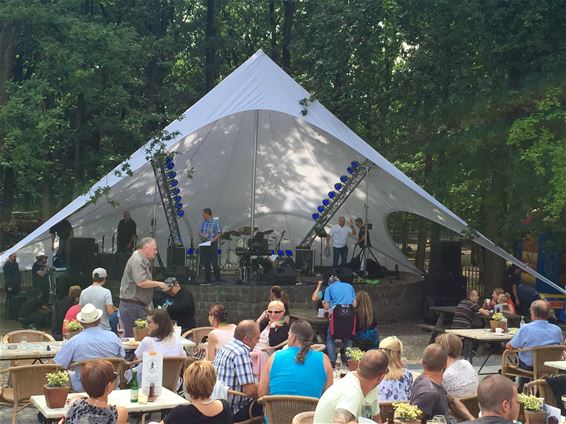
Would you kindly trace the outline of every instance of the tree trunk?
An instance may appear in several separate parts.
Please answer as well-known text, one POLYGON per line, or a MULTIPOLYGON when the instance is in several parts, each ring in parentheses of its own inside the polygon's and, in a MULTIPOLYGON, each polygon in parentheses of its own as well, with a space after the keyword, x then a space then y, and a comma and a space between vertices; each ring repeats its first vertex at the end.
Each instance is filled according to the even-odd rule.
POLYGON ((73 192, 74 196, 80 195, 81 189, 80 189, 84 174, 83 157, 83 133, 82 128, 85 111, 85 103, 83 94, 80 94, 77 99, 77 106, 75 112, 75 118, 74 123, 76 136, 74 146, 74 170, 73 174, 74 178, 73 192))
POLYGON ((216 68, 216 61, 215 57, 216 53, 216 42, 217 32, 215 20, 215 9, 216 7, 215 0, 207 0, 207 8, 205 34, 205 91, 208 92, 213 88, 217 77, 216 68))
POLYGON ((275 14, 275 0, 269 0, 269 19, 270 35, 271 51, 271 55, 270 53, 271 58, 274 62, 278 62, 277 41, 277 22, 275 14))
POLYGON ((44 177, 41 183, 42 199, 42 219, 45 221, 51 217, 52 203, 52 198, 51 181, 44 177))
POLYGON ((420 217, 418 220, 418 230, 417 247, 415 259, 415 266, 422 271, 426 273, 425 265, 426 251, 427 227, 427 223, 425 218, 420 217))
POLYGON ((283 32, 282 55, 282 66, 285 71, 288 72, 290 71, 290 47, 292 39, 292 30, 294 14, 296 5, 295 0, 284 0, 283 7, 284 11, 283 32))
POLYGON ((15 179, 15 175, 14 170, 10 167, 6 167, 4 170, 3 186, 2 209, 2 221, 9 221, 11 218, 11 214, 13 210, 14 198, 15 179))

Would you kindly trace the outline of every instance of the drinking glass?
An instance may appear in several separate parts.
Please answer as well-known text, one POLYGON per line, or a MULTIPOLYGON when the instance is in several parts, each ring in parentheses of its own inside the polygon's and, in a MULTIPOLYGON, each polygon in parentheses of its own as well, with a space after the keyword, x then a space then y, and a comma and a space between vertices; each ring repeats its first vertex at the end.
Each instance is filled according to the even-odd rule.
POLYGON ((124 334, 124 330, 123 326, 121 322, 118 322, 117 327, 117 331, 120 339, 122 339, 124 334))
POLYGON ((439 424, 447 424, 447 421, 445 416, 441 415, 436 415, 433 417, 433 421, 439 424))

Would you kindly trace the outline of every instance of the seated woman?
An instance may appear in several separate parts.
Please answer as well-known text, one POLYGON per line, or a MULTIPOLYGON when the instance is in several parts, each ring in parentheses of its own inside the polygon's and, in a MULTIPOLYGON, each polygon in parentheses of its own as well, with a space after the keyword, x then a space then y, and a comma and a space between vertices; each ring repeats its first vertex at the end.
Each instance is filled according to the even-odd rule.
POLYGON ((113 366, 110 362, 103 360, 94 360, 85 364, 81 371, 80 380, 83 387, 89 397, 76 400, 71 404, 65 420, 65 424, 80 424, 88 422, 93 423, 116 424, 127 424, 128 420, 128 413, 125 407, 119 406, 108 405, 108 396, 115 388, 118 376, 114 370, 113 366))
POLYGON ((78 305, 81 292, 81 287, 78 285, 74 285, 69 287, 68 295, 64 297, 56 303, 55 312, 53 316, 52 323, 52 335, 58 340, 62 339, 63 332, 67 332, 64 326, 65 317, 69 309, 74 305, 78 305))
POLYGON ((503 309, 501 310, 514 314, 516 314, 516 310, 509 293, 503 293, 498 296, 497 303, 501 305, 502 305, 503 309))
POLYGON ((221 349, 225 345, 230 342, 233 338, 236 325, 227 322, 227 318, 228 314, 224 306, 224 305, 217 304, 210 307, 208 315, 208 318, 210 325, 215 328, 208 334, 207 353, 207 360, 213 362, 217 351, 221 349))
POLYGON ((250 354, 254 370, 254 374, 259 378, 263 367, 269 355, 264 349, 276 346, 287 340, 289 329, 289 325, 284 318, 285 311, 284 304, 280 301, 275 300, 270 302, 267 309, 257 321, 260 326, 260 336, 259 341, 252 352, 250 354))
POLYGON ((436 337, 435 343, 441 345, 446 351, 448 355, 447 366, 443 376, 442 385, 448 393, 458 398, 476 394, 479 382, 479 378, 477 373, 473 367, 467 360, 459 358, 462 351, 463 344, 460 338, 454 334, 445 333, 436 337))
POLYGON ((177 406, 161 421, 161 424, 207 423, 208 424, 233 424, 231 407, 226 400, 212 400, 211 395, 217 379, 215 370, 211 363, 207 361, 197 361, 188 366, 184 373, 184 385, 185 391, 190 398, 190 404, 177 406))
POLYGON ((258 396, 271 395, 294 395, 315 397, 319 398, 322 394, 333 382, 333 373, 329 358, 322 352, 313 351, 310 349, 314 335, 313 329, 307 321, 297 320, 291 326, 289 331, 288 348, 277 352, 269 357, 262 372, 258 390, 258 396))
POLYGON ((410 371, 404 368, 402 357, 403 353, 403 344, 396 336, 390 336, 381 341, 379 348, 384 351, 387 356, 389 361, 388 370, 378 387, 378 395, 379 401, 408 401, 411 396, 411 391, 413 383, 413 377, 410 371))
POLYGON ((378 348, 379 344, 379 336, 376 325, 376 321, 374 317, 373 309, 371 299, 368 293, 364 291, 359 291, 356 296, 355 302, 356 322, 356 332, 353 338, 353 346, 365 351, 378 348))
MULTIPOLYGON (((174 356, 187 356, 179 338, 175 336, 172 322, 166 309, 153 309, 148 312, 147 320, 148 324, 148 336, 144 337, 135 351, 135 358, 142 360, 144 352, 154 351, 162 353, 163 357, 174 356)), ((139 383, 141 381, 142 363, 137 366, 139 383)))

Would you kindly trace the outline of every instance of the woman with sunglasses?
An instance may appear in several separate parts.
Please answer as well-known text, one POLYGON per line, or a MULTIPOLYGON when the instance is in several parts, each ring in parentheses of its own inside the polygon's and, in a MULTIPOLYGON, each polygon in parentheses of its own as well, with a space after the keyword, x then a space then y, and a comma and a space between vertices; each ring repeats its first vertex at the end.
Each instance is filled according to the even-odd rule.
POLYGON ((79 424, 87 422, 101 424, 127 424, 128 418, 128 413, 125 407, 108 405, 108 394, 113 391, 116 385, 117 380, 117 376, 111 363, 105 360, 94 360, 88 362, 82 367, 80 379, 82 385, 89 397, 79 399, 73 402, 67 414, 65 421, 66 424, 79 424))

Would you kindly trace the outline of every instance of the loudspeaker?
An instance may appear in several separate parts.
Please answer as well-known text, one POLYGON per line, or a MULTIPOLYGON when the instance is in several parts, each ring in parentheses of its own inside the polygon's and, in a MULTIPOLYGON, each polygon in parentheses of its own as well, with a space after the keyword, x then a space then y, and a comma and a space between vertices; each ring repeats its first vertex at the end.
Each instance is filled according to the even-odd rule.
POLYGON ((429 274, 434 275, 461 275, 461 241, 433 241, 431 245, 429 269, 429 274))
POLYGON ((286 267, 281 267, 277 268, 273 268, 267 273, 266 273, 262 282, 265 284, 292 285, 296 284, 297 277, 297 273, 295 269, 286 267))
POLYGON ((98 265, 106 270, 108 275, 108 279, 115 280, 120 280, 122 276, 125 267, 125 263, 119 259, 122 257, 118 254, 104 253, 98 255, 98 265))
POLYGON ((314 273, 315 259, 315 250, 296 248, 295 252, 296 262, 296 268, 300 270, 303 274, 307 275, 311 275, 314 273))
POLYGON ((333 274, 341 280, 339 281, 351 283, 353 282, 353 272, 351 268, 347 267, 341 267, 339 268, 334 268, 332 272, 335 273, 333 274))
POLYGON ((169 245, 167 251, 167 267, 174 266, 178 266, 185 267, 185 261, 186 249, 183 247, 178 247, 173 245, 169 245))
POLYGON ((90 282, 90 274, 97 264, 95 238, 73 238, 69 240, 69 244, 68 259, 67 257, 69 274, 77 278, 85 279, 87 275, 90 282))
POLYGON ((386 276, 387 274, 387 268, 382 266, 376 261, 372 259, 368 258, 366 260, 366 266, 367 276, 370 278, 381 278, 386 276))

